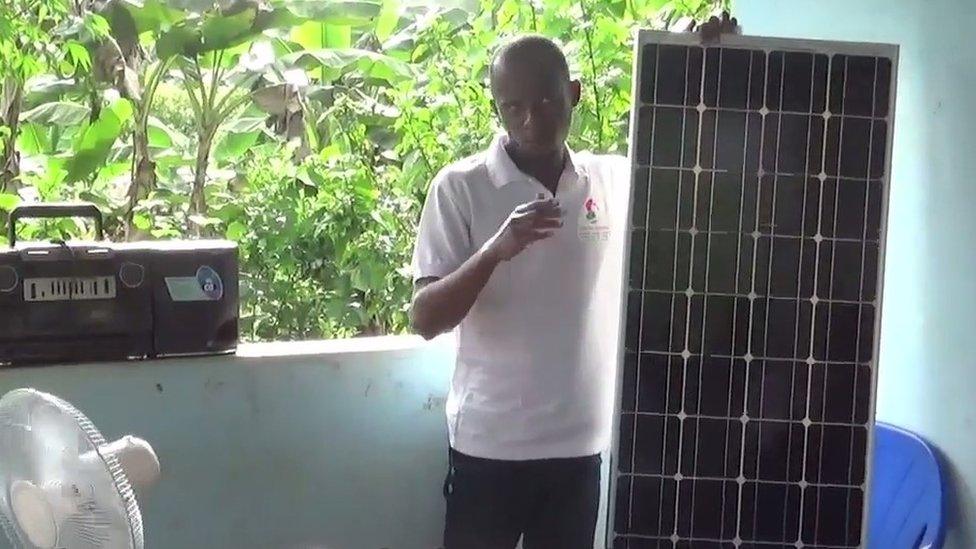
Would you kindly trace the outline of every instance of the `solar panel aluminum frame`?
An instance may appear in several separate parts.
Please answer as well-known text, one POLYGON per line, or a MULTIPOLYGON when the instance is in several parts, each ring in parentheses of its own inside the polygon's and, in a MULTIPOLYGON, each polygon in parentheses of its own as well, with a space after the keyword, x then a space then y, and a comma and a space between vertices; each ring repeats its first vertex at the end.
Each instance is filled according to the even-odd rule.
POLYGON ((719 42, 709 45, 703 45, 699 34, 640 29, 635 31, 632 68, 632 101, 628 156, 631 168, 630 191, 626 200, 626 227, 623 243, 623 267, 620 274, 620 316, 614 406, 608 487, 605 546, 611 548, 614 542, 617 507, 616 494, 620 475, 617 465, 620 449, 620 429, 624 375, 625 344, 627 331, 626 306, 630 289, 628 268, 632 246, 631 239, 633 223, 634 191, 638 185, 635 147, 638 141, 638 115, 641 107, 640 94, 643 85, 641 72, 643 47, 648 44, 752 49, 770 51, 777 50, 824 54, 856 55, 889 58, 892 64, 890 79, 884 166, 881 197, 877 284, 875 304, 873 351, 870 363, 873 372, 870 390, 871 397, 868 407, 865 470, 865 486, 861 525, 861 547, 867 546, 869 540, 868 523, 871 502, 872 462, 875 441, 872 427, 875 421, 879 355, 880 347, 885 265, 892 155, 897 94, 899 47, 892 44, 851 42, 738 35, 722 35, 719 42))

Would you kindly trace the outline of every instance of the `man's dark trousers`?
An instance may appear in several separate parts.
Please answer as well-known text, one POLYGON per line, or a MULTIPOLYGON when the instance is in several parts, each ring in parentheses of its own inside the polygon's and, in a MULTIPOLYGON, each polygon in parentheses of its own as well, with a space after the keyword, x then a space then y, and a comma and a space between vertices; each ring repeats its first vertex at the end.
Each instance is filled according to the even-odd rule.
POLYGON ((599 506, 601 457, 597 455, 584 457, 520 461, 492 460, 468 456, 451 449, 450 465, 444 487, 447 509, 444 541, 445 549, 513 549, 523 535, 523 549, 592 549, 599 506))

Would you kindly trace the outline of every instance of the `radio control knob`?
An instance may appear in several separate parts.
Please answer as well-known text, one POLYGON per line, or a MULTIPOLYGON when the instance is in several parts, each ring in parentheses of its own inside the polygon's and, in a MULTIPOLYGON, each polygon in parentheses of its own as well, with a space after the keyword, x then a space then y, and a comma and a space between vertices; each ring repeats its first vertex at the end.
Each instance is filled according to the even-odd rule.
POLYGON ((143 266, 135 263, 127 262, 122 264, 119 271, 119 277, 123 285, 129 288, 135 288, 139 286, 144 282, 145 274, 145 270, 143 266))
POLYGON ((0 266, 0 292, 5 293, 12 292, 17 286, 19 281, 19 277, 17 272, 12 266, 0 266))

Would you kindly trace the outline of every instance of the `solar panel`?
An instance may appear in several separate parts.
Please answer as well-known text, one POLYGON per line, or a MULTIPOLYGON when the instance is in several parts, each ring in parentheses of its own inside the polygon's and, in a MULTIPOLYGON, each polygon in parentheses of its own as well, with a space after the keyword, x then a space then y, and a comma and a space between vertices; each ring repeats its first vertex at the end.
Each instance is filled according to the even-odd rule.
POLYGON ((614 549, 784 547, 859 547, 863 546, 871 425, 873 420, 883 252, 897 48, 893 46, 729 36, 716 46, 702 47, 694 35, 641 31, 637 39, 631 145, 633 177, 623 343, 612 482, 610 536, 614 549))

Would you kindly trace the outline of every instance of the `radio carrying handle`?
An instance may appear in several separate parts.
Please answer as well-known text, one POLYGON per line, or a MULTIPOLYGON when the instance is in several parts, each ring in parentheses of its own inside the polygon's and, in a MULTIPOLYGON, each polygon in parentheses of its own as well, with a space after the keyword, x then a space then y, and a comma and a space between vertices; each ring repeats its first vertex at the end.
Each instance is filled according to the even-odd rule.
POLYGON ((10 248, 15 247, 16 237, 16 222, 20 219, 45 218, 64 218, 77 217, 92 218, 95 223, 96 240, 104 240, 102 214, 95 204, 81 202, 79 203, 51 203, 24 205, 15 207, 10 214, 8 234, 10 248))

